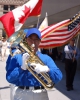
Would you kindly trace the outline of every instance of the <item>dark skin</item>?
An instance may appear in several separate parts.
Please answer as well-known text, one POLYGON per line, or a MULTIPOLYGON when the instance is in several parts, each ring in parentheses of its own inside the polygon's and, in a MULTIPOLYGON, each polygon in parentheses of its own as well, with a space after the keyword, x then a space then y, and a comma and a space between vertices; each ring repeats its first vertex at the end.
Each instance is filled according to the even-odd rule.
POLYGON ((28 37, 26 39, 27 42, 30 47, 33 43, 35 45, 34 50, 35 54, 38 49, 39 45, 41 41, 37 35, 33 33, 34 34, 32 34, 28 37))
MULTIPOLYGON (((41 41, 41 39, 35 34, 30 35, 27 39, 26 37, 26 40, 27 42, 30 47, 33 43, 35 45, 34 52, 35 54, 38 50, 39 45, 41 41)), ((49 68, 48 73, 50 70, 49 68)))

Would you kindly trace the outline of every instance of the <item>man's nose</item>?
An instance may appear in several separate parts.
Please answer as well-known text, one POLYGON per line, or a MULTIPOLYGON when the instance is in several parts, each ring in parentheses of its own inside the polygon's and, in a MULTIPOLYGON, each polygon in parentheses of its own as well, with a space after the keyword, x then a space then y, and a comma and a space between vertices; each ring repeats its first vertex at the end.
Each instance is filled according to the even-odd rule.
POLYGON ((34 40, 33 39, 31 40, 32 44, 34 44, 34 40))

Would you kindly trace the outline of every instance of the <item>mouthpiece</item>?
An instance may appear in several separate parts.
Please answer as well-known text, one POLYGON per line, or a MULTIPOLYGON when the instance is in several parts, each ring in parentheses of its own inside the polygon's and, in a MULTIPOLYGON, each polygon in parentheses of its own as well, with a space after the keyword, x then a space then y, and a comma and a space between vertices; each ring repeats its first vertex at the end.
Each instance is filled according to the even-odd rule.
POLYGON ((31 47, 34 48, 35 46, 35 44, 32 44, 31 47))

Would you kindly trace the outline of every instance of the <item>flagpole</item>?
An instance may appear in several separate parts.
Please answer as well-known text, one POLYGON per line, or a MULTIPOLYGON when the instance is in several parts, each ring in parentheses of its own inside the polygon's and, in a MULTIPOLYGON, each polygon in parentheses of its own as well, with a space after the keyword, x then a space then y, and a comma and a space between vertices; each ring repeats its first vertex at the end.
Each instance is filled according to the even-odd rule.
POLYGON ((78 34, 77 40, 76 43, 75 47, 76 45, 76 49, 78 47, 78 43, 80 35, 80 34, 78 34))
POLYGON ((38 28, 40 17, 40 16, 39 14, 37 24, 37 28, 38 28))
MULTIPOLYGON (((75 50, 76 50, 78 46, 79 36, 80 34, 78 34, 77 40, 75 46, 75 50)), ((74 53, 74 59, 76 55, 74 53)))

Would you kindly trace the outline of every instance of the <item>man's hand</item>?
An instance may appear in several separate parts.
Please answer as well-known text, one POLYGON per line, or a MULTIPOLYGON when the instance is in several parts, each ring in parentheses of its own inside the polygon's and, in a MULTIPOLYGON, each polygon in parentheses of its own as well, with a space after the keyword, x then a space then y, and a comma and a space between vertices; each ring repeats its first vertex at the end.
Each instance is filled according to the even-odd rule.
POLYGON ((77 53, 75 49, 73 52, 75 55, 77 53))
POLYGON ((38 63, 39 64, 32 63, 31 66, 35 66, 35 69, 34 69, 37 73, 41 73, 41 72, 45 73, 50 71, 50 70, 46 65, 42 65, 38 63))
POLYGON ((22 57, 22 64, 21 68, 24 70, 26 70, 28 66, 26 62, 29 58, 30 56, 28 53, 24 53, 22 57))
POLYGON ((73 58, 73 63, 76 59, 77 58, 73 58))

